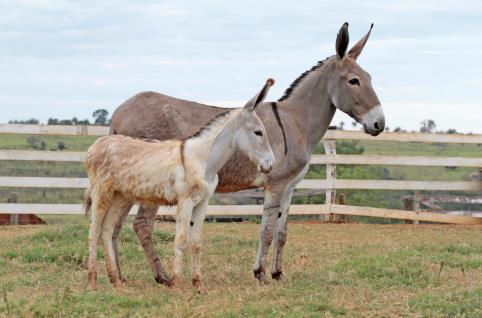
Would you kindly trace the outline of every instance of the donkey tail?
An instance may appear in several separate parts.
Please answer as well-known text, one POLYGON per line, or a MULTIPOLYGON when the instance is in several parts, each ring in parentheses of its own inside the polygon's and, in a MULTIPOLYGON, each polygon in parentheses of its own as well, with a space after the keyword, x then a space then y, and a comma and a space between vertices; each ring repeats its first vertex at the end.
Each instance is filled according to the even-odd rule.
POLYGON ((83 208, 85 215, 86 218, 89 217, 89 213, 91 209, 92 205, 91 190, 91 188, 89 187, 85 190, 83 200, 83 208))

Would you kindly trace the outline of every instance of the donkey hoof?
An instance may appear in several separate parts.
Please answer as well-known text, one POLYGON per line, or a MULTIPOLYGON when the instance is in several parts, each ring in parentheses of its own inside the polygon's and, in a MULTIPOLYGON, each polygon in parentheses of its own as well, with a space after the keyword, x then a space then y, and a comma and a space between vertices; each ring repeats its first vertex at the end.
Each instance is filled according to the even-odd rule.
POLYGON ((277 281, 283 280, 283 272, 281 271, 276 271, 278 272, 273 272, 272 275, 271 273, 272 279, 279 280, 277 281))
POLYGON ((254 275, 256 279, 258 279, 259 282, 263 284, 267 284, 268 283, 266 277, 266 272, 261 269, 257 269, 253 270, 254 275))
POLYGON ((165 276, 156 276, 155 279, 156 282, 160 284, 162 284, 168 287, 171 287, 172 285, 172 280, 165 276))

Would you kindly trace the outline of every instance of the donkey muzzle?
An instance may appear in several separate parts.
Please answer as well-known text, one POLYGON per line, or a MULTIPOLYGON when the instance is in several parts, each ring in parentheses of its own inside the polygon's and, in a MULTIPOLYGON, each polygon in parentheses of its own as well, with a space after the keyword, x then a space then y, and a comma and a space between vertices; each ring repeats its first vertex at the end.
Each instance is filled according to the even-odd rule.
POLYGON ((377 136, 384 130, 385 126, 385 119, 383 111, 381 105, 377 105, 371 109, 363 116, 362 121, 363 127, 365 132, 373 136, 377 136))

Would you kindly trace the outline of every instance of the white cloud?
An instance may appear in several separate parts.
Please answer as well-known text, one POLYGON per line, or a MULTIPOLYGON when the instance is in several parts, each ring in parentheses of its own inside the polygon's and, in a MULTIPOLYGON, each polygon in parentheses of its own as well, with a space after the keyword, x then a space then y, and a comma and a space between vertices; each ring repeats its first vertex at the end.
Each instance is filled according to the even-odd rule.
MULTIPOLYGON (((366 33, 370 23, 375 21, 375 28, 359 62, 373 77, 374 86, 386 108, 388 126, 417 127, 420 120, 432 117, 443 128, 455 128, 462 131, 476 131, 473 127, 481 108, 467 115, 480 100, 480 81, 482 45, 482 1, 375 1, 348 1, 341 5, 335 2, 325 3, 313 0, 299 3, 246 1, 233 3, 214 0, 201 3, 169 1, 162 2, 76 1, 23 0, 1 2, 0 29, 0 121, 33 117, 83 117, 100 107, 112 110, 124 100, 140 91, 152 90, 193 100, 218 101, 213 103, 222 106, 241 106, 262 81, 272 75, 278 82, 269 95, 274 101, 296 77, 321 59, 334 54, 336 33, 343 21, 349 21, 352 44, 366 33), (420 103, 427 105, 426 110, 416 111, 420 103), (460 105, 462 111, 453 110, 452 105, 460 105)), ((352 119, 337 114, 347 123, 352 119)))

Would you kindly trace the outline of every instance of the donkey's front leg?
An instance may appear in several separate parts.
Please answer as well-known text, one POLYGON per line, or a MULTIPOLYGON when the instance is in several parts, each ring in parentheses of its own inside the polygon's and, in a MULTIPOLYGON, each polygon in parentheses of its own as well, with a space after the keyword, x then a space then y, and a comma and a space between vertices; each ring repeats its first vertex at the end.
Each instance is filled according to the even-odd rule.
POLYGON ((292 195, 294 190, 294 186, 288 188, 281 202, 280 214, 278 214, 278 223, 276 231, 274 237, 274 246, 273 259, 272 270, 271 274, 273 279, 280 280, 283 274, 281 269, 283 248, 284 248, 287 238, 287 223, 289 211, 292 195))
POLYGON ((260 240, 253 271, 256 278, 262 283, 266 283, 266 261, 268 250, 273 238, 273 234, 276 229, 277 225, 276 221, 278 216, 281 211, 281 202, 285 191, 282 187, 278 187, 269 190, 265 189, 264 209, 262 219, 260 231, 260 240))
POLYGON ((192 200, 189 197, 188 199, 180 200, 178 202, 176 217, 176 235, 174 245, 174 253, 175 251, 173 266, 173 270, 174 274, 172 280, 172 284, 179 287, 181 278, 182 270, 182 260, 183 252, 187 249, 188 245, 189 226, 192 214, 193 206, 192 200))
POLYGON ((202 201, 194 207, 192 217, 191 219, 190 240, 192 255, 191 264, 192 268, 191 272, 192 282, 195 287, 199 293, 204 293, 207 291, 202 281, 201 270, 201 252, 202 242, 203 224, 208 203, 208 199, 202 201))
POLYGON ((139 208, 138 213, 134 222, 133 227, 140 241, 154 276, 156 282, 169 286, 172 284, 166 273, 160 261, 154 248, 153 240, 152 236, 154 227, 155 218, 157 214, 158 206, 142 204, 139 208))
POLYGON ((301 171, 296 178, 292 180, 282 198, 281 203, 281 212, 278 216, 278 224, 275 236, 274 237, 274 248, 272 268, 272 278, 277 280, 281 279, 283 275, 281 270, 282 262, 282 257, 283 251, 287 238, 287 225, 289 210, 293 193, 296 186, 304 177, 309 169, 308 163, 301 171))

